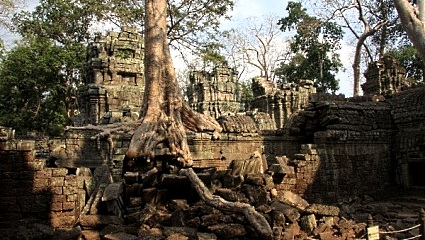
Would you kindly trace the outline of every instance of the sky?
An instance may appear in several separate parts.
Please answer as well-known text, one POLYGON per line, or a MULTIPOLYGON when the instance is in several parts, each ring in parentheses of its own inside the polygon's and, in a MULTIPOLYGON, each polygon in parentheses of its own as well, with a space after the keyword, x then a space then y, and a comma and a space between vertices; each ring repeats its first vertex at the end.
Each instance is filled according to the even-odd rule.
MULTIPOLYGON (((230 14, 232 17, 232 21, 227 21, 223 23, 223 28, 228 29, 242 25, 244 19, 252 17, 263 17, 269 15, 274 15, 280 17, 285 17, 287 14, 286 9, 288 1, 286 0, 235 0, 235 6, 233 10, 230 14)), ((337 93, 345 94, 346 97, 352 96, 353 82, 351 64, 353 57, 354 52, 353 48, 344 42, 342 44, 342 49, 340 52, 341 59, 345 67, 346 71, 338 74, 337 77, 340 81, 340 89, 337 93)), ((39 0, 27 0, 27 9, 33 9, 39 2, 39 0)))

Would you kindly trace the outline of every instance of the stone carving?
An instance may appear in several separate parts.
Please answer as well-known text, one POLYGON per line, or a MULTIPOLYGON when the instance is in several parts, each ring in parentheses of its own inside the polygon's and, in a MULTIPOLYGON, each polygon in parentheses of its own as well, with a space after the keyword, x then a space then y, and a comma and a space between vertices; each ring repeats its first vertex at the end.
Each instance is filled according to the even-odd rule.
POLYGON ((226 66, 218 66, 214 68, 213 72, 209 73, 205 71, 192 71, 189 77, 190 83, 188 87, 187 94, 191 108, 204 114, 217 118, 220 116, 232 113, 240 112, 242 109, 240 97, 240 91, 237 77, 238 73, 233 69, 226 66))
POLYGON ((86 76, 84 80, 84 85, 79 89, 78 96, 79 115, 73 117, 74 121, 74 125, 81 126, 81 125, 94 124, 111 123, 124 120, 122 118, 137 119, 142 100, 144 86, 143 69, 143 40, 141 36, 135 28, 123 27, 122 32, 110 32, 105 36, 97 35, 92 43, 88 44, 87 55, 86 76))
POLYGON ((306 107, 309 102, 311 95, 316 92, 316 88, 313 85, 313 81, 309 80, 301 80, 296 84, 292 84, 278 85, 272 82, 260 77, 253 79, 252 87, 254 98, 251 104, 252 108, 260 110, 269 114, 270 116, 276 123, 276 128, 283 128, 283 127, 292 114, 306 107))
POLYGON ((400 91, 404 88, 409 87, 413 84, 411 81, 405 78, 406 71, 395 58, 388 56, 380 60, 369 64, 368 68, 364 74, 366 78, 366 82, 361 85, 363 91, 365 95, 386 95, 393 94, 400 91))

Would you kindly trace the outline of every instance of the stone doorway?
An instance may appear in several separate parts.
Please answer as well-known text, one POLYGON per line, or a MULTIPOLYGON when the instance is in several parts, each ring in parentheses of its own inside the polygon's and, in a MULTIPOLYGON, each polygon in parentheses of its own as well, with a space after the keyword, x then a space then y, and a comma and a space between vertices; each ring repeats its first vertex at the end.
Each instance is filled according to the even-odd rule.
POLYGON ((425 179, 424 175, 425 171, 425 162, 410 162, 409 165, 409 172, 410 186, 413 187, 425 187, 425 179))

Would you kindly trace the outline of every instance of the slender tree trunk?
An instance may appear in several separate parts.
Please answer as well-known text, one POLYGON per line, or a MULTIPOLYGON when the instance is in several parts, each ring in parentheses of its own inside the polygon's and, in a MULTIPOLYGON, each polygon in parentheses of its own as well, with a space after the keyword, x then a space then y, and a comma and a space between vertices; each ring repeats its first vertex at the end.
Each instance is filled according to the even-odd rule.
POLYGON ((170 156, 175 157, 184 166, 192 166, 192 161, 186 137, 186 128, 193 131, 209 131, 214 133, 213 137, 217 138, 221 128, 215 120, 206 116, 196 113, 188 107, 187 103, 183 102, 183 98, 179 90, 176 76, 173 64, 167 39, 167 27, 166 23, 167 11, 167 0, 145 0, 145 7, 145 91, 143 99, 143 106, 141 110, 140 123, 133 135, 128 149, 126 155, 129 158, 142 158, 153 159, 155 156, 155 150, 158 144, 163 143, 169 150, 170 156))
POLYGON ((361 59, 361 53, 363 44, 367 37, 367 36, 363 34, 358 40, 356 45, 356 49, 354 58, 354 62, 352 66, 353 68, 354 77, 354 81, 353 96, 359 96, 360 90, 360 77, 361 71, 360 67, 361 59))

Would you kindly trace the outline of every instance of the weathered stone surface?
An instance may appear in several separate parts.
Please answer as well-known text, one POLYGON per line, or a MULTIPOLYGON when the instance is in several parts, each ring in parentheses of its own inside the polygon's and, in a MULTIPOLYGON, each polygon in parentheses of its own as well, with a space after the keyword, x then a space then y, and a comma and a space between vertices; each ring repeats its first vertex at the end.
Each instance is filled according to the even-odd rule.
POLYGON ((80 224, 85 227, 96 228, 109 225, 110 224, 117 224, 115 225, 124 224, 123 219, 115 216, 103 215, 84 215, 80 217, 80 224))
POLYGON ((220 238, 232 238, 244 236, 246 233, 245 227, 239 224, 216 224, 218 225, 213 225, 208 227, 209 230, 211 231, 220 238))
POLYGON ((314 232, 313 231, 317 226, 317 224, 316 219, 314 214, 311 214, 301 217, 300 222, 300 226, 302 230, 308 233, 314 232))
POLYGON ((105 189, 103 193, 102 200, 103 201, 108 201, 115 200, 119 198, 123 192, 123 183, 110 183, 105 189))
POLYGON ((297 222, 301 215, 300 214, 298 210, 288 205, 278 201, 274 201, 271 205, 271 207, 272 209, 281 213, 285 215, 291 223, 297 222))
POLYGON ((340 211, 339 207, 329 205, 317 204, 311 204, 304 210, 308 213, 325 216, 339 216, 340 212, 340 211))
POLYGON ((306 209, 309 205, 307 201, 300 197, 300 196, 289 191, 283 191, 279 193, 276 199, 281 202, 289 205, 301 211, 305 211, 306 209))
POLYGON ((109 240, 135 240, 139 239, 138 236, 137 236, 123 232, 118 232, 120 233, 113 233, 107 234, 102 237, 102 239, 109 240))

